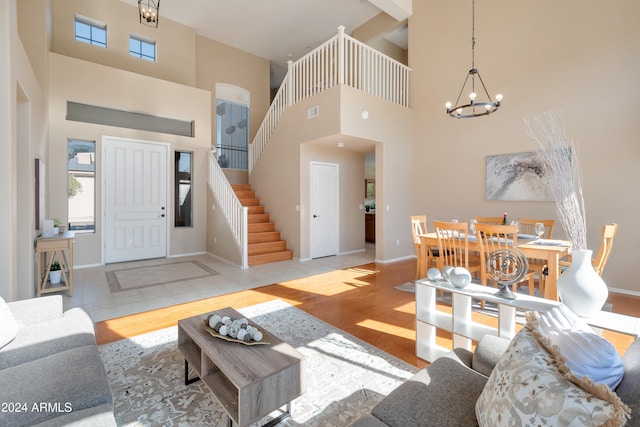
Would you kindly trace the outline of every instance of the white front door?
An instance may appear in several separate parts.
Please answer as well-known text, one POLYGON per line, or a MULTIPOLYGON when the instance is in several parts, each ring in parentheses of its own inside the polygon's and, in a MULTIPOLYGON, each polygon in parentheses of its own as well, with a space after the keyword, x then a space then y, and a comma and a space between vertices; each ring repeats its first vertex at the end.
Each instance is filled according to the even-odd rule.
POLYGON ((105 262, 109 263, 163 257, 167 256, 167 224, 168 216, 167 195, 168 145, 162 144, 108 137, 103 137, 104 202, 105 212, 104 236, 105 246, 105 262))
POLYGON ((339 220, 338 209, 339 193, 338 164, 311 162, 310 167, 310 180, 311 184, 310 195, 310 230, 311 258, 316 258, 337 255, 339 246, 339 220))

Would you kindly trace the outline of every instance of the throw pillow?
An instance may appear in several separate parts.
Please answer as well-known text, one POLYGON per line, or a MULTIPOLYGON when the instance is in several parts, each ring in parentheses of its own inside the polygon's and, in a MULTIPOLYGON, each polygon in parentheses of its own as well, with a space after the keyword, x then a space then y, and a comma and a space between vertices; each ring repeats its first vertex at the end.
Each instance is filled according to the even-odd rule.
POLYGON ((537 328, 541 335, 550 341, 566 360, 566 364, 577 377, 581 378, 585 376, 591 379, 597 384, 605 384, 614 391, 624 376, 624 365, 622 359, 613 345, 597 334, 593 330, 587 323, 572 312, 563 304, 541 315, 537 320, 537 328))
POLYGON ((561 355, 547 349, 535 328, 528 324, 514 338, 494 369, 476 404, 476 416, 480 426, 546 425, 553 426, 623 426, 628 417, 629 409, 609 388, 603 385, 597 385, 587 378, 579 379, 567 368, 561 355))
POLYGON ((0 349, 9 343, 16 337, 18 330, 18 325, 15 320, 8 306, 2 297, 0 297, 0 349))

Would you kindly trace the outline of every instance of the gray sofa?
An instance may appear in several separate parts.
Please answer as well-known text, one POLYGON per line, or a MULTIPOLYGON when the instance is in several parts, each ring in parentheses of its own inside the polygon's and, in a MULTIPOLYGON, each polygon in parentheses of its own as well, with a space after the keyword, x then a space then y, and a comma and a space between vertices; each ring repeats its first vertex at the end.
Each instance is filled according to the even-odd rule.
POLYGON ((0 425, 7 426, 115 426, 111 391, 96 344, 93 324, 89 316, 78 307, 64 312, 61 296, 48 296, 27 300, 5 303, 18 328, 15 338, 0 349, 0 425))
MULTIPOLYGON (((510 342, 506 339, 486 336, 480 341, 474 354, 464 349, 455 349, 447 355, 436 360, 393 391, 372 409, 371 413, 363 416, 351 423, 349 427, 448 427, 471 426, 478 425, 475 413, 475 406, 493 368, 510 342)), ((631 408, 631 417, 626 426, 640 426, 640 339, 636 339, 626 352, 623 358, 625 371, 623 379, 615 393, 631 408)))

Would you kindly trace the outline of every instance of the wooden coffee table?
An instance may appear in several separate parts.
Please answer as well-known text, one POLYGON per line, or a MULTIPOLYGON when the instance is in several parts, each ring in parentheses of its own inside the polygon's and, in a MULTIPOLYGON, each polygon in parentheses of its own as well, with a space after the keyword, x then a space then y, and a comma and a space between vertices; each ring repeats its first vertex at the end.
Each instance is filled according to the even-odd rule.
MULTIPOLYGON (((178 348, 185 358, 185 384, 202 379, 228 414, 228 425, 232 426, 233 422, 242 427, 250 424, 269 414, 286 406, 286 410, 278 417, 268 422, 265 426, 273 426, 290 415, 291 401, 305 392, 304 369, 304 356, 288 344, 269 333, 270 344, 246 345, 240 343, 230 342, 214 337, 205 330, 204 323, 207 315, 203 314, 178 321, 178 348), (189 363, 199 377, 192 379, 188 378, 189 363)), ((240 318, 245 317, 230 307, 215 311, 220 315, 240 318)))

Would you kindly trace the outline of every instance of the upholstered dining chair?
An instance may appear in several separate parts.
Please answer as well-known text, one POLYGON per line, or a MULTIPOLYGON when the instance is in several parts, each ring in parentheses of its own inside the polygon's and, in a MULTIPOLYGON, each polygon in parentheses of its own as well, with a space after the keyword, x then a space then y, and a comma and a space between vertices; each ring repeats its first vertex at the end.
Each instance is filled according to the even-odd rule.
MULTIPOLYGON (((480 223, 476 225, 476 234, 478 241, 478 245, 480 249, 481 263, 480 277, 482 285, 487 285, 490 279, 486 267, 489 255, 496 250, 513 248, 517 247, 517 225, 505 225, 483 224, 480 223)), ((535 287, 535 272, 530 269, 519 283, 528 282, 530 295, 534 295, 535 287)), ((513 290, 517 291, 517 284, 513 284, 513 290)))
POLYGON ((473 275, 480 272, 480 259, 470 256, 468 243, 469 237, 467 222, 443 222, 434 220, 433 223, 437 234, 439 254, 438 258, 438 267, 442 270, 445 266, 460 267, 465 267, 473 275))
POLYGON ((426 272, 429 267, 436 265, 437 249, 427 246, 424 247, 425 253, 421 253, 421 248, 420 235, 428 234, 427 227, 427 219, 426 215, 415 215, 410 217, 411 219, 411 225, 412 235, 416 252, 417 259, 416 266, 416 280, 420 278, 420 271, 426 272))
MULTIPOLYGON (((614 223, 604 225, 602 231, 602 241, 597 254, 595 258, 592 259, 592 263, 595 271, 601 276, 605 266, 611 254, 613 241, 617 232, 618 224, 614 223)), ((566 260, 559 261, 562 267, 568 267, 571 263, 571 256, 569 255, 566 260)))

